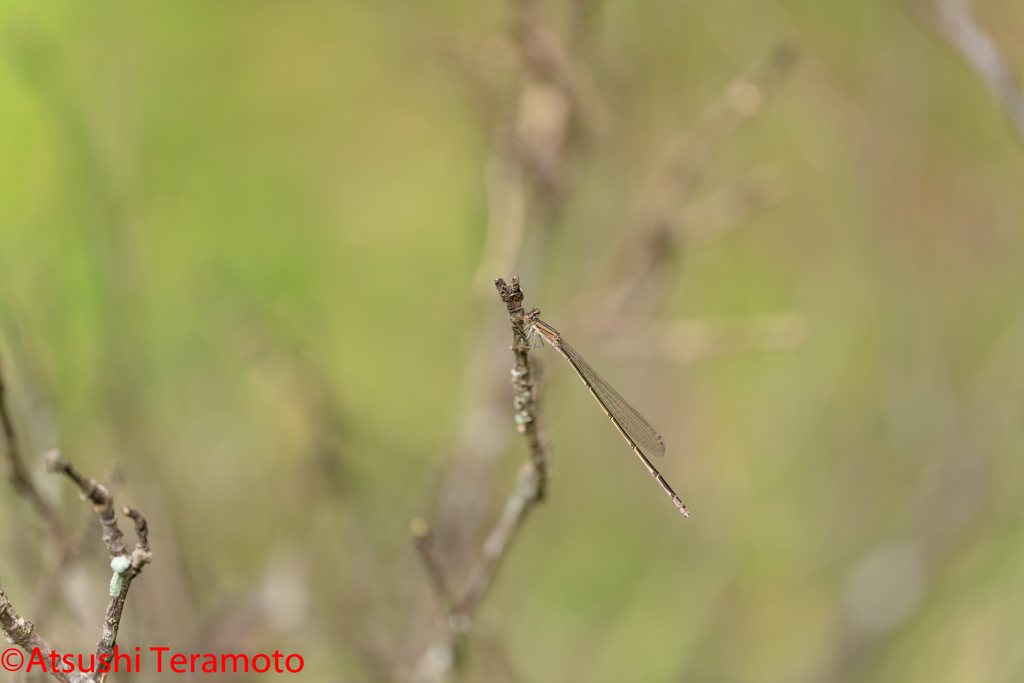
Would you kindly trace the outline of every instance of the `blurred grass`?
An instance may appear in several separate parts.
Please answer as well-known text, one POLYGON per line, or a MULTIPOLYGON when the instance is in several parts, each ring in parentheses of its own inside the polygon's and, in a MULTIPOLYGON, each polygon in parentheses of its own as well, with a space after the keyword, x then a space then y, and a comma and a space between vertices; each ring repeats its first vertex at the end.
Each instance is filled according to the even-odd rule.
MULTIPOLYGON (((547 374, 544 407, 556 461, 550 499, 524 529, 480 615, 484 633, 497 633, 525 680, 753 680, 990 681, 1020 678, 1022 481, 1020 405, 1024 397, 1021 145, 974 74, 902 4, 727 1, 713 4, 609 2, 602 10, 598 81, 612 114, 611 128, 573 179, 573 196, 553 235, 543 286, 524 281, 528 304, 558 312, 604 255, 600 245, 627 224, 644 179, 674 133, 691 123, 728 82, 784 37, 801 47, 801 63, 775 102, 716 156, 697 189, 704 196, 751 167, 771 161, 786 177, 789 194, 724 240, 686 255, 663 317, 725 317, 797 311, 813 332, 806 348, 681 366, 591 360, 661 430, 670 448, 662 469, 695 514, 682 524, 551 350, 539 352, 547 374), (911 542, 925 557, 925 595, 907 618, 885 633, 856 636, 843 607, 850 573, 876 546, 893 541, 911 542)), ((404 537, 407 519, 423 509, 458 424, 456 407, 473 331, 488 310, 470 291, 487 221, 481 176, 490 143, 465 88, 436 48, 457 33, 485 37, 503 29, 503 4, 302 2, 3 4, 0 9, 0 330, 17 368, 13 383, 31 453, 55 445, 93 477, 125 469, 119 500, 148 508, 157 560, 134 587, 123 637, 181 643, 184 623, 246 597, 281 553, 305 556, 312 602, 307 630, 272 636, 310 649, 308 677, 327 677, 330 661, 355 680, 371 677, 346 645, 345 628, 400 634, 422 577, 404 537), (325 431, 342 444, 332 456, 342 495, 314 496, 326 484, 315 454, 325 431), (191 607, 145 612, 163 590, 191 607), (340 414, 316 412, 326 396, 340 414), (159 564, 179 552, 181 567, 159 564), (319 534, 312 551, 300 539, 319 534)), ((978 2, 978 15, 1018 66, 1024 15, 1008 3, 978 2)), ((31 513, 14 502, 3 509, 5 557, 39 552, 17 523, 31 513)), ((36 559, 0 566, 8 593, 28 595, 36 559)), ((505 464, 509 486, 522 447, 515 442, 505 464)))

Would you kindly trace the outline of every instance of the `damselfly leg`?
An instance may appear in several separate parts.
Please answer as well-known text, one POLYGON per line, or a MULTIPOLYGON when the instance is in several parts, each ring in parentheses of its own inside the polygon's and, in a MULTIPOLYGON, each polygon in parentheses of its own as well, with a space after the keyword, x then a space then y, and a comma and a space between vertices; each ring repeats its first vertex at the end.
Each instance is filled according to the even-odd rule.
POLYGON ((517 328, 526 341, 526 346, 520 348, 524 350, 531 350, 539 348, 543 348, 544 345, 542 336, 537 333, 536 327, 531 325, 526 330, 522 327, 517 328))

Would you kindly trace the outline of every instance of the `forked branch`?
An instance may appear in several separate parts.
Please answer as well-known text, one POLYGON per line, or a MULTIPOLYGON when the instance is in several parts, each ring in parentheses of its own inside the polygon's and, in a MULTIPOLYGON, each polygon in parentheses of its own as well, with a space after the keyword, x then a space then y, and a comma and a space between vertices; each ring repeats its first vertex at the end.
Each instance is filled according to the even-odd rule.
MULTIPOLYGON (((110 552, 110 565, 113 571, 110 587, 110 600, 105 616, 102 637, 97 646, 97 663, 92 673, 62 671, 60 666, 43 668, 63 683, 95 683, 103 680, 106 674, 103 663, 111 661, 130 583, 151 559, 146 518, 138 511, 128 507, 122 508, 122 513, 133 520, 137 538, 135 548, 130 552, 123 542, 123 535, 118 527, 113 498, 106 487, 81 475, 54 450, 46 455, 47 470, 64 474, 74 482, 99 516, 103 531, 103 539, 110 552)), ((35 629, 33 624, 19 616, 0 587, 0 629, 9 641, 22 649, 31 657, 41 656, 49 665, 51 654, 56 652, 35 629)))
POLYGON ((124 506, 121 513, 133 519, 138 540, 133 551, 129 552, 123 541, 123 535, 118 526, 113 497, 103 485, 78 473, 71 464, 63 460, 58 451, 54 450, 46 455, 46 466, 49 471, 63 473, 76 484, 85 498, 92 502, 94 511, 98 514, 103 530, 103 540, 109 551, 111 569, 114 573, 110 585, 110 600, 105 617, 102 638, 97 646, 97 655, 113 654, 125 602, 130 584, 152 557, 148 540, 148 526, 144 516, 136 510, 124 506))
MULTIPOLYGON (((544 497, 548 476, 548 460, 543 438, 538 427, 537 410, 528 342, 524 330, 523 294, 517 277, 513 277, 509 285, 499 278, 495 282, 495 287, 506 305, 512 329, 515 364, 512 370, 513 400, 516 429, 526 440, 529 452, 527 460, 520 469, 513 492, 509 495, 499 520, 484 542, 480 555, 472 566, 467 579, 459 591, 454 593, 450 590, 440 563, 434 554, 432 530, 426 520, 416 519, 411 526, 416 548, 426 569, 435 593, 445 613, 449 628, 448 654, 444 659, 447 669, 456 667, 461 658, 461 644, 466 633, 470 630, 477 610, 525 516, 544 497)), ((444 672, 431 674, 431 678, 443 678, 444 672)))

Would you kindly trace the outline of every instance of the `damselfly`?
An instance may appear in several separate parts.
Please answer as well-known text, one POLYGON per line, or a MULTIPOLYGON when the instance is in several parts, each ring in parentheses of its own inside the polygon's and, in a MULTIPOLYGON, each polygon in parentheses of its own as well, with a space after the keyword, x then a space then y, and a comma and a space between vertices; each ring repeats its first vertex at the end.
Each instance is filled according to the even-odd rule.
POLYGON ((525 314, 523 320, 528 332, 528 340, 536 336, 552 345, 567 361, 605 412, 607 416, 682 514, 688 518, 689 511, 674 491, 641 450, 641 446, 659 457, 665 453, 665 446, 662 438, 655 429, 606 382, 589 365, 561 336, 554 328, 539 319, 540 310, 535 308, 525 314))

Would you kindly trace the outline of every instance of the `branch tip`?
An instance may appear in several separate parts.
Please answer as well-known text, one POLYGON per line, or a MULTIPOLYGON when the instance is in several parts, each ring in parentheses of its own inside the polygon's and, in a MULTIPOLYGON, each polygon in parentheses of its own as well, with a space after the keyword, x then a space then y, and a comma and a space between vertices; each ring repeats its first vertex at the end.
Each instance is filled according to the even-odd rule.
POLYGON ((45 454, 45 466, 48 472, 56 472, 61 471, 65 465, 61 459, 59 450, 55 449, 52 449, 45 454))
POLYGON ((425 519, 417 517, 412 520, 410 524, 410 533, 417 539, 422 539, 428 537, 431 533, 431 528, 429 524, 425 519))

